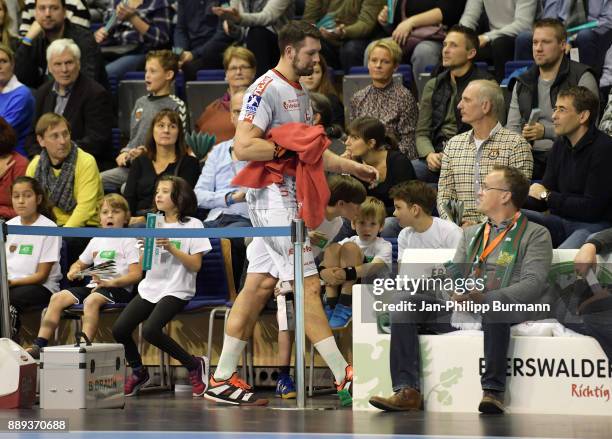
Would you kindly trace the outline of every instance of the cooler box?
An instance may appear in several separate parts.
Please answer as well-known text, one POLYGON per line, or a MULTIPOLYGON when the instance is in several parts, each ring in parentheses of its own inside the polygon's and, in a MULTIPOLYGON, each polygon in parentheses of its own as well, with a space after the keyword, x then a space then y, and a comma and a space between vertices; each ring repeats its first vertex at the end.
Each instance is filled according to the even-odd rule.
POLYGON ((36 380, 37 368, 35 360, 18 344, 7 338, 0 338, 0 409, 25 408, 31 408, 35 400, 36 392, 36 380))
POLYGON ((77 334, 77 342, 73 345, 46 347, 41 350, 40 375, 40 408, 45 409, 79 409, 102 408, 123 408, 125 401, 124 392, 125 370, 125 361, 124 348, 122 344, 92 343, 82 334, 77 334), (86 342, 81 342, 81 337, 85 338, 86 342))

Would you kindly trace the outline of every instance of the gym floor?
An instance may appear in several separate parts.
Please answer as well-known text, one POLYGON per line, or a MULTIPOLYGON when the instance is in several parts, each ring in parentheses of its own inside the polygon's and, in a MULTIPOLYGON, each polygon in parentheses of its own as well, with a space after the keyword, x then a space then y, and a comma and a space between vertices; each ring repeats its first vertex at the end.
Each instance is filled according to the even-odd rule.
POLYGON ((360 412, 340 407, 335 396, 319 396, 307 398, 307 410, 295 410, 295 400, 286 401, 275 399, 273 394, 267 395, 272 399, 269 408, 242 408, 219 406, 203 399, 192 399, 188 393, 155 392, 151 391, 127 400, 125 409, 75 410, 0 410, 0 438, 13 437, 56 439, 60 437, 96 439, 115 439, 132 436, 160 439, 189 438, 194 437, 229 439, 238 438, 258 439, 277 438, 299 439, 306 438, 338 439, 383 437, 387 439, 479 438, 612 438, 612 417, 591 416, 518 415, 482 416, 477 414, 455 413, 402 413, 360 412), (61 419, 68 420, 70 434, 47 433, 30 433, 18 435, 7 430, 8 420, 61 419))

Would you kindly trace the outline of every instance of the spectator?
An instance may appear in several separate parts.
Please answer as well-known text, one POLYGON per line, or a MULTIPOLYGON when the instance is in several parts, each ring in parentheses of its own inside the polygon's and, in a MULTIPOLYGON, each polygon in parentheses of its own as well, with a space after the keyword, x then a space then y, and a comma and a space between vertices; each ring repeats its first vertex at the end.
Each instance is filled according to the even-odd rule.
POLYGON ((189 127, 186 105, 182 100, 171 93, 172 85, 178 71, 178 57, 168 50, 161 51, 152 51, 147 54, 145 72, 145 82, 149 94, 141 97, 135 102, 130 119, 130 139, 128 143, 116 158, 117 167, 103 172, 102 177, 104 187, 107 192, 117 191, 127 180, 129 163, 146 151, 145 143, 152 120, 160 110, 167 109, 177 111, 181 118, 184 133, 189 127))
POLYGON ((439 64, 442 45, 445 35, 445 30, 457 24, 464 11, 466 0, 427 0, 418 2, 405 0, 394 0, 395 7, 392 15, 394 19, 393 23, 389 23, 389 7, 385 5, 378 15, 378 21, 385 31, 402 47, 404 60, 409 60, 415 77, 424 72, 427 65, 435 66, 439 64))
POLYGON ((389 189, 401 182, 415 179, 414 170, 409 160, 402 154, 395 149, 396 141, 385 134, 385 128, 379 120, 369 117, 362 117, 353 121, 348 128, 348 136, 346 140, 346 151, 345 156, 374 167, 378 170, 379 178, 374 188, 365 183, 367 194, 381 200, 384 205, 387 217, 382 228, 381 237, 397 237, 401 227, 393 216, 394 206, 393 201, 389 196, 389 189))
POLYGON ((235 125, 231 122, 230 102, 231 96, 237 92, 246 88, 253 82, 256 68, 256 59, 254 53, 244 47, 236 46, 230 46, 225 51, 223 55, 223 63, 226 74, 226 80, 229 86, 225 94, 208 105, 200 116, 196 124, 196 131, 205 132, 216 136, 217 143, 233 138, 235 131, 235 125))
POLYGON ((107 84, 107 79, 100 51, 96 44, 91 31, 69 21, 66 17, 66 7, 65 0, 36 0, 35 16, 36 20, 30 27, 20 44, 16 52, 16 67, 15 72, 20 81, 32 88, 37 88, 47 80, 47 65, 46 52, 47 48, 54 40, 63 38, 72 39, 77 45, 83 55, 81 62, 81 69, 85 75, 101 84, 107 84))
POLYGON ((230 7, 213 7, 213 12, 219 16, 225 23, 223 25, 226 33, 238 41, 244 41, 248 49, 254 53, 257 61, 256 78, 261 76, 276 65, 280 56, 280 51, 278 47, 277 35, 281 28, 293 18, 294 12, 293 2, 289 0, 230 0, 230 7))
POLYGON ((367 52, 369 76, 372 80, 372 84, 355 93, 350 102, 350 121, 362 116, 369 116, 380 120, 385 126, 388 133, 398 139, 400 151, 412 160, 417 158, 415 139, 415 131, 418 114, 417 104, 410 91, 393 80, 393 75, 399 65, 401 58, 401 48, 391 39, 376 40, 369 46, 367 52))
POLYGON ((26 157, 25 141, 31 125, 34 114, 34 98, 29 89, 20 82, 14 74, 15 64, 15 59, 13 51, 7 46, 0 44, 0 116, 13 127, 17 136, 15 144, 15 151, 26 157))
MULTIPOLYGON (((45 113, 52 112, 59 114, 66 118, 71 128, 71 135, 77 145, 82 149, 95 157, 100 169, 104 170, 113 166, 113 152, 111 147, 113 119, 111 99, 110 94, 99 84, 81 73, 80 66, 81 53, 78 46, 70 39, 60 39, 55 41, 47 48, 47 60, 52 79, 40 87, 35 93, 36 103, 36 120, 45 113)), ((29 151, 29 155, 40 153, 40 146, 33 144, 29 151)))
POLYGON ((10 15, 6 0, 0 0, 0 44, 4 45, 8 47, 14 51, 18 48, 19 40, 14 34, 13 27, 13 20, 10 15))
POLYGON ((494 62, 496 81, 501 82, 504 78, 506 62, 512 60, 514 55, 514 48, 516 36, 522 31, 528 30, 532 23, 536 14, 537 0, 509 0, 501 2, 496 0, 467 0, 465 10, 459 23, 475 30, 479 28, 479 22, 483 13, 487 16, 488 25, 485 32, 479 36, 480 48, 477 60, 494 62))
POLYGON ((306 0, 303 20, 318 26, 323 36, 321 42, 323 55, 333 68, 343 69, 346 74, 352 66, 362 65, 364 52, 376 27, 376 17, 386 1, 382 0, 359 0, 353 1, 331 0, 322 1, 316 0, 306 0), (333 17, 333 27, 322 26, 318 24, 323 18, 333 17))
POLYGON ((22 155, 15 151, 16 137, 14 130, 5 120, 0 117, 0 218, 7 220, 13 218, 16 214, 13 208, 11 198, 11 187, 16 178, 24 175, 29 162, 22 155))
POLYGON ((571 87, 558 93, 553 116, 553 121, 558 138, 553 145, 542 183, 535 183, 531 186, 527 203, 525 213, 531 220, 545 226, 550 230, 554 247, 578 249, 590 234, 612 226, 612 147, 612 138, 596 128, 598 105, 597 97, 585 87, 571 87), (540 213, 533 210, 548 212, 540 213))
POLYGON ((110 61, 106 66, 106 71, 109 77, 121 79, 126 72, 140 70, 144 67, 147 51, 169 48, 171 39, 171 24, 173 11, 168 0, 144 0, 142 4, 136 8, 132 8, 121 0, 114 0, 117 22, 115 26, 111 28, 110 32, 104 27, 99 28, 95 34, 95 41, 104 47, 103 51, 110 61))
POLYGON ((112 0, 87 0, 87 7, 90 14, 92 24, 93 23, 98 23, 103 24, 105 16, 107 12, 112 6, 112 0))
POLYGON ((425 85, 421 98, 416 133, 416 146, 419 158, 412 161, 416 176, 420 180, 431 183, 437 183, 439 178, 443 152, 446 142, 453 136, 464 132, 470 129, 469 125, 462 122, 457 105, 465 88, 471 80, 482 79, 490 79, 490 75, 473 65, 473 60, 476 55, 478 46, 478 37, 474 31, 461 25, 455 25, 450 29, 443 42, 442 59, 442 66, 446 69, 430 80, 425 85))
POLYGON ((471 327, 483 328, 484 367, 480 374, 483 396, 477 410, 487 414, 500 414, 504 412, 504 400, 506 384, 506 369, 511 325, 547 316, 542 305, 550 305, 552 298, 546 294, 546 280, 551 268, 552 250, 550 236, 546 229, 529 221, 519 211, 527 195, 529 184, 522 171, 506 166, 497 166, 486 177, 479 192, 479 210, 487 220, 483 223, 465 230, 448 271, 456 271, 461 279, 481 279, 485 264, 493 269, 486 269, 486 285, 465 290, 463 294, 427 291, 393 294, 393 303, 412 303, 418 311, 428 304, 433 311, 395 312, 390 313, 392 339, 391 364, 393 388, 396 393, 389 398, 372 397, 370 403, 383 410, 421 411, 423 402, 419 376, 421 362, 418 339, 418 333, 441 334, 471 327), (523 304, 526 311, 489 311, 478 314, 469 313, 470 307, 465 305, 468 301, 486 304, 490 307, 496 302, 502 305, 523 304), (460 313, 444 305, 448 299, 467 310, 460 313), (482 244, 483 240, 490 244, 486 247, 482 244), (501 235, 503 239, 493 240, 501 235))
MULTIPOLYGON (((86 28, 90 28, 90 13, 85 3, 89 4, 89 1, 85 2, 82 0, 65 0, 64 6, 66 18, 73 24, 86 28)), ((21 22, 19 28, 19 35, 27 35, 36 20, 36 11, 37 0, 25 0, 23 3, 23 9, 21 12, 21 22)))
POLYGON ((315 63, 313 72, 311 75, 302 77, 300 79, 301 84, 311 93, 319 93, 327 97, 332 107, 332 118, 331 123, 340 125, 342 128, 344 125, 344 108, 335 88, 332 82, 331 72, 329 70, 325 59, 320 54, 319 61, 315 63))
POLYGON ((344 135, 341 127, 333 123, 332 118, 332 106, 329 99, 325 95, 318 93, 310 92, 309 95, 313 112, 313 125, 322 125, 325 129, 327 135, 331 142, 328 150, 333 152, 338 155, 342 155, 345 151, 346 147, 343 141, 344 135))
MULTIPOLYGON (((46 190, 59 226, 72 227, 99 226, 98 207, 103 194, 99 171, 94 157, 80 148, 72 142, 69 125, 65 117, 52 113, 46 113, 37 121, 35 129, 38 144, 42 147, 41 153, 35 157, 29 164, 26 171, 26 175, 37 179, 46 190)), ((70 253, 76 257, 79 253, 70 253)))
POLYGON ((608 135, 612 136, 612 92, 608 97, 608 102, 603 113, 600 124, 599 128, 608 135))
MULTIPOLYGON (((233 148, 233 138, 216 145, 208 156, 194 190, 198 201, 198 207, 204 209, 210 209, 208 215, 204 221, 204 227, 251 227, 251 223, 246 202, 246 191, 242 188, 234 186, 230 182, 235 176, 248 162, 237 160, 233 148)), ((232 249, 232 263, 235 285, 239 286, 245 261, 246 251, 245 243, 243 238, 234 238, 230 240, 232 249)), ((231 102, 231 120, 235 127, 241 109, 244 92, 240 91, 232 95, 231 102)))
POLYGON ((139 156, 132 161, 127 180, 124 195, 128 202, 132 217, 129 224, 145 222, 147 213, 154 207, 154 192, 157 181, 162 175, 173 175, 181 177, 193 188, 197 181, 200 172, 198 160, 194 157, 187 155, 184 139, 184 128, 180 116, 176 111, 166 109, 158 112, 151 122, 146 144, 146 153, 139 156))
POLYGON ((464 90, 458 107, 461 114, 461 121, 472 126, 471 130, 453 137, 448 141, 444 151, 438 190, 437 206, 441 218, 449 219, 445 206, 451 200, 457 200, 463 203, 464 211, 461 225, 468 226, 484 220, 482 213, 476 210, 476 202, 482 181, 495 165, 511 166, 521 171, 528 180, 532 177, 533 161, 529 144, 519 135, 501 126, 499 122, 505 106, 502 90, 494 81, 484 80, 474 80, 464 90))
POLYGON ((597 96, 599 92, 596 79, 593 72, 589 66, 569 60, 565 55, 567 34, 563 25, 558 19, 541 19, 534 24, 533 41, 533 52, 536 64, 519 76, 513 91, 508 115, 507 128, 520 134, 533 145, 532 151, 534 160, 534 167, 533 178, 540 180, 544 174, 548 155, 556 138, 552 118, 553 110, 558 92, 571 86, 581 85, 586 87, 597 96), (538 118, 529 125, 531 112, 538 107, 540 111, 538 118))
POLYGON ((184 73, 186 82, 196 80, 197 71, 204 69, 216 69, 221 68, 223 59, 222 55, 226 49, 233 41, 223 30, 218 18, 213 12, 213 7, 220 3, 216 0, 184 0, 178 4, 178 13, 177 22, 174 32, 174 47, 180 49, 179 66, 184 73))

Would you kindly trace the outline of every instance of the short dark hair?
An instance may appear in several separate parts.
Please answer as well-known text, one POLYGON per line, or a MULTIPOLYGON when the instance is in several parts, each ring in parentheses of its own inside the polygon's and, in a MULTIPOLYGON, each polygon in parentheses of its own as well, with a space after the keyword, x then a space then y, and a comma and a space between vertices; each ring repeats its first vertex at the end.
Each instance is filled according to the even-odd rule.
MULTIPOLYGON (((63 9, 66 9, 66 0, 60 0, 60 3, 63 9)), ((35 0, 34 5, 36 7, 38 0, 35 0)))
POLYGON ((565 41, 567 38, 567 31, 565 25, 559 19, 555 18, 541 18, 543 19, 536 20, 533 25, 533 31, 537 28, 545 27, 549 27, 554 29, 558 40, 561 41, 565 41))
POLYGON ((320 40, 322 37, 318 28, 311 24, 304 21, 291 20, 281 29, 278 35, 278 43, 281 55, 284 53, 284 49, 288 46, 292 46, 298 51, 302 46, 306 37, 309 37, 320 40))
POLYGON ((379 119, 367 116, 362 116, 352 121, 348 127, 347 132, 350 135, 358 137, 362 139, 366 142, 372 139, 375 141, 375 149, 396 149, 398 144, 395 138, 387 133, 385 126, 379 119))
POLYGON ((472 29, 468 27, 459 24, 455 24, 448 30, 447 34, 453 32, 459 33, 464 35, 466 42, 466 46, 467 50, 475 49, 478 50, 479 46, 479 41, 478 34, 472 29))
MULTIPOLYGON (((172 182, 171 199, 177 209, 179 222, 183 223, 187 221, 188 217, 195 215, 197 210, 197 198, 191 185, 183 178, 175 175, 165 174, 160 177, 157 181, 155 188, 155 192, 160 182, 164 181, 168 181, 172 182)), ((153 209, 157 210, 155 203, 155 197, 154 195, 153 205, 153 209)))
POLYGON ((16 145, 17 141, 16 133, 12 127, 4 118, 0 117, 0 156, 8 154, 13 151, 16 145))
POLYGON ((499 171, 503 173, 505 181, 508 184, 512 202, 517 209, 521 209, 527 199, 530 186, 530 182, 524 174, 518 169, 514 167, 503 165, 495 165, 492 171, 499 171))
POLYGON ((586 87, 582 86, 572 86, 559 92, 556 98, 563 97, 571 97, 573 100, 573 106, 578 113, 585 111, 589 111, 590 113, 588 121, 588 125, 596 123, 598 117, 599 105, 598 97, 586 87))
POLYGON ((366 190, 363 184, 353 177, 348 175, 333 175, 328 179, 328 184, 330 191, 330 198, 328 204, 330 206, 335 206, 340 200, 349 203, 362 204, 365 200, 367 195, 366 190))
POLYGON ((392 187, 389 192, 389 197, 395 200, 403 201, 408 204, 415 204, 421 207, 422 210, 431 216, 436 203, 437 194, 436 190, 424 182, 417 180, 412 180, 410 181, 402 182, 392 187))

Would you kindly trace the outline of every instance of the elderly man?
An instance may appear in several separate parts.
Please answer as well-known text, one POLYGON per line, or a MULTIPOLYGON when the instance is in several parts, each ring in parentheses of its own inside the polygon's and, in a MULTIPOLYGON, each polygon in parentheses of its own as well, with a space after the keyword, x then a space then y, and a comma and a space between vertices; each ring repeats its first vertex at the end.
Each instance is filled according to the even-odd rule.
POLYGON ((37 88, 45 82, 47 73, 46 49, 55 39, 66 38, 72 39, 79 47, 83 56, 81 61, 83 73, 90 78, 102 84, 107 84, 107 79, 100 50, 94 39, 93 33, 88 29, 72 23, 66 18, 66 7, 65 0, 36 0, 35 13, 35 21, 22 39, 16 52, 16 74, 20 81, 32 88, 37 88))
POLYGON ((418 335, 419 331, 440 334, 462 329, 476 329, 481 326, 484 333, 484 370, 481 377, 483 397, 478 408, 481 413, 504 413, 504 395, 506 380, 506 367, 511 325, 546 316, 551 309, 552 297, 545 287, 552 259, 552 248, 550 235, 544 227, 531 222, 519 211, 528 194, 529 182, 523 172, 515 168, 496 165, 479 186, 478 210, 487 220, 483 223, 466 229, 447 273, 456 280, 472 278, 476 287, 470 291, 458 292, 408 292, 394 295, 394 301, 406 300, 413 304, 415 311, 391 312, 391 371, 394 394, 388 398, 374 396, 369 400, 372 405, 382 410, 396 411, 400 410, 413 411, 421 409, 423 400, 420 390, 420 357, 418 335), (477 304, 481 313, 474 313, 477 304), (503 310, 494 311, 494 305, 503 310))
MULTIPOLYGON (((109 93, 100 84, 84 75, 81 71, 81 51, 74 41, 69 39, 57 39, 47 47, 47 59, 49 70, 53 78, 38 89, 35 94, 36 102, 36 120, 45 113, 52 112, 63 116, 69 124, 73 141, 82 149, 95 157, 100 169, 107 169, 114 164, 113 153, 111 148, 113 119, 111 98, 109 93)), ((40 152, 40 146, 36 144, 33 131, 28 154, 32 156, 40 152)))
POLYGON ((535 183, 531 186, 527 203, 525 213, 531 220, 546 226, 550 231, 555 247, 564 248, 579 248, 591 234, 612 226, 612 145, 612 138, 596 128, 598 105, 597 97, 585 87, 571 87, 560 92, 557 98, 553 114, 553 121, 557 138, 553 145, 544 177, 541 183, 535 183))
MULTIPOLYGON (((470 225, 484 220, 481 212, 476 209, 476 202, 482 181, 495 165, 503 165, 515 167, 521 171, 528 180, 532 177, 533 161, 530 145, 520 135, 502 127, 499 121, 504 111, 504 99, 500 86, 493 81, 477 80, 472 82, 465 88, 458 106, 462 122, 470 125, 473 129, 452 138, 447 142, 442 159, 441 175, 439 181, 437 204, 441 219, 450 219, 445 206, 451 200, 457 200, 463 203, 464 209, 461 225, 470 225)), ((458 217, 452 219, 458 222, 458 217)))

